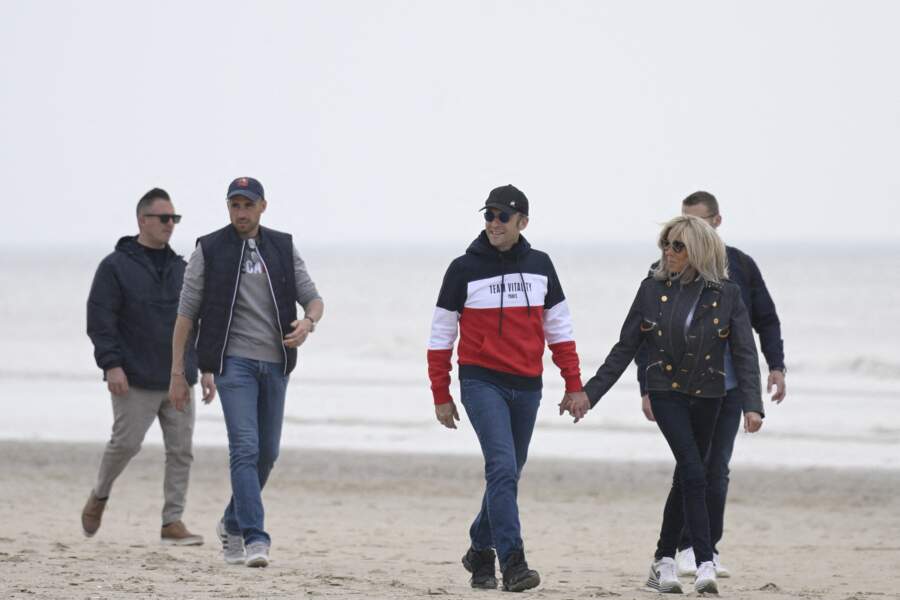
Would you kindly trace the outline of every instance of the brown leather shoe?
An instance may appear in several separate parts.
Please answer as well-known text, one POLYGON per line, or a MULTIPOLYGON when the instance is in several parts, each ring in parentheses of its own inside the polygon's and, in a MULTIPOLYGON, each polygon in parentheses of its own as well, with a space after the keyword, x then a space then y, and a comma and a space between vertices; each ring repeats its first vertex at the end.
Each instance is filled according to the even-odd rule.
POLYGON ((81 517, 83 532, 86 537, 92 537, 100 527, 102 516, 106 506, 108 498, 101 500, 97 498, 92 490, 82 512, 81 517))
POLYGON ((186 546, 201 545, 205 542, 201 535, 192 534, 180 520, 179 520, 161 527, 161 544, 166 545, 186 546))

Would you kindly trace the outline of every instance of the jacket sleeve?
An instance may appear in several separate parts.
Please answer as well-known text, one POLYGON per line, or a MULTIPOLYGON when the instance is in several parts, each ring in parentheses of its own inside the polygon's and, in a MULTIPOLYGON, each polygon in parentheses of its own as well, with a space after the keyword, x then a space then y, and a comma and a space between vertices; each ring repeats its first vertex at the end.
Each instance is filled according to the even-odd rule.
POLYGON ((433 315, 427 353, 428 374, 430 378, 434 404, 442 404, 453 401, 449 389, 451 379, 450 376, 453 347, 458 334, 458 322, 465 303, 466 291, 466 283, 455 260, 446 271, 433 315))
POLYGON ((759 334, 761 349, 770 369, 784 367, 784 359, 783 342, 781 334, 780 321, 773 301, 758 267, 751 257, 746 256, 747 274, 750 285, 751 307, 750 322, 752 326, 759 334))
POLYGON ((733 311, 731 319, 730 349, 738 384, 737 392, 741 395, 742 409, 744 413, 751 412, 756 412, 764 416, 760 382, 759 359, 747 310, 736 285, 733 289, 733 311))
POLYGON ((642 342, 639 347, 634 360, 637 370, 637 379, 639 386, 641 396, 646 395, 647 393, 647 380, 646 376, 647 366, 649 362, 649 352, 647 342, 642 342))
POLYGON ((110 260, 106 259, 98 267, 93 280, 87 303, 87 332, 94 346, 94 355, 97 366, 104 372, 109 369, 124 366, 120 343, 118 327, 119 318, 123 303, 123 296, 120 283, 110 260))
POLYGON ((614 346, 603 363, 598 369, 596 373, 587 383, 584 387, 593 407, 600 399, 617 381, 635 356, 642 341, 642 335, 640 328, 642 317, 639 307, 643 289, 643 285, 639 289, 623 324, 620 334, 620 339, 614 346))
POLYGON ((557 274, 551 263, 549 272, 548 289, 545 299, 543 315, 543 329, 545 338, 552 355, 552 359, 559 369, 564 380, 566 392, 580 392, 583 388, 581 380, 580 363, 575 341, 570 310, 557 274))

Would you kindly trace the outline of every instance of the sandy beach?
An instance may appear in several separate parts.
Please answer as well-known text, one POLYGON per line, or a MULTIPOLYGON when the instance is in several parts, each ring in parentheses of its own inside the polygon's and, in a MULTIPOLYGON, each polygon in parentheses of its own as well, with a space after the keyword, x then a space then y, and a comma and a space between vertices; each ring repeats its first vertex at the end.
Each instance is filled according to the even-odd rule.
MULTIPOLYGON (((267 527, 273 538, 272 564, 266 570, 224 565, 213 529, 228 493, 226 449, 197 448, 185 522, 207 538, 204 546, 192 548, 162 547, 158 537, 163 453, 161 446, 147 445, 116 483, 100 532, 92 539, 83 538, 78 515, 93 481, 102 444, 0 442, 0 594, 5 598, 340 598, 485 597, 489 592, 471 590, 458 560, 467 546, 467 526, 477 506, 482 483, 478 458, 284 450, 265 492, 267 527)), ((719 582, 723 598, 804 598, 845 600, 900 598, 900 471, 766 470, 743 468, 733 474, 722 559, 736 574, 719 582)), ((519 493, 529 563, 541 572, 543 584, 529 596, 556 599, 604 597, 650 598, 642 588, 654 545, 671 465, 535 459, 529 462, 519 493)))

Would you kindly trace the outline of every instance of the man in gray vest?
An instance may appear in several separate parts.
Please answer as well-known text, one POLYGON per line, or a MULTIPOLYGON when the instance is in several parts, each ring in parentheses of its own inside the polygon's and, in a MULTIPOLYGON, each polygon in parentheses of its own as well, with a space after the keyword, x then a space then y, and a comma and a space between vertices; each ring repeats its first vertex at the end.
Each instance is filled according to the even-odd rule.
POLYGON ((261 494, 279 452, 286 390, 290 374, 297 362, 297 348, 304 343, 323 315, 324 305, 290 235, 259 225, 267 204, 262 184, 251 177, 239 177, 229 185, 226 202, 232 223, 199 239, 187 266, 173 338, 173 356, 170 398, 179 411, 190 405, 183 358, 184 345, 197 322, 197 351, 204 389, 218 390, 228 433, 232 496, 217 527, 226 563, 253 567, 268 566, 271 538, 264 528, 264 511, 261 494), (303 306, 305 316, 298 318, 297 304, 303 306))
MULTIPOLYGON (((184 509, 192 459, 193 407, 189 405, 184 411, 177 411, 168 403, 167 391, 170 381, 171 339, 185 266, 184 260, 173 251, 168 243, 181 216, 176 214, 169 195, 159 187, 146 192, 136 205, 139 235, 121 237, 114 252, 101 261, 94 278, 87 305, 87 332, 94 346, 94 355, 111 395, 114 419, 111 438, 104 452, 96 482, 82 511, 81 520, 84 534, 91 538, 98 530, 114 482, 138 451, 149 428, 158 419, 163 435, 166 453, 161 538, 162 543, 174 545, 200 545, 204 538, 189 532, 181 520, 184 509)), ((196 356, 191 347, 182 370, 183 391, 186 396, 197 379, 196 356)))

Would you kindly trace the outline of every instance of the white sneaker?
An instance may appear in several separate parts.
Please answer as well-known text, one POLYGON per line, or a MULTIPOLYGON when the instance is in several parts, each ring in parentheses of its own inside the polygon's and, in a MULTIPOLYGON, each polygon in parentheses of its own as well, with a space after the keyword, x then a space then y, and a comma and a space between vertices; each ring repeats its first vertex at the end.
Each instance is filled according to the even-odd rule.
POLYGON ((698 566, 694 586, 696 593, 709 593, 718 594, 716 572, 713 561, 705 561, 698 566))
POLYGON ((217 524, 216 530, 223 547, 223 556, 226 563, 231 564, 244 564, 245 560, 245 553, 242 536, 229 533, 225 528, 224 520, 220 520, 217 524))
POLYGON ((682 593, 682 586, 676 575, 676 569, 675 560, 670 557, 665 557, 654 561, 651 565, 650 571, 646 585, 650 589, 662 593, 682 593))
POLYGON ((264 542, 253 542, 246 546, 246 556, 245 565, 248 567, 267 567, 269 563, 269 545, 264 542))
POLYGON ((675 557, 677 569, 677 575, 682 576, 691 576, 696 574, 697 569, 695 555, 692 547, 688 547, 683 550, 677 552, 675 557))
POLYGON ((713 563, 715 568, 716 574, 718 578, 730 578, 731 576, 730 570, 720 563, 720 555, 716 553, 713 556, 713 563))

